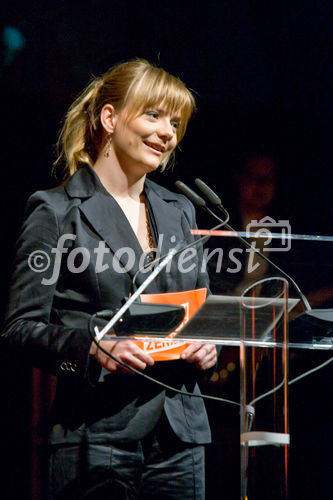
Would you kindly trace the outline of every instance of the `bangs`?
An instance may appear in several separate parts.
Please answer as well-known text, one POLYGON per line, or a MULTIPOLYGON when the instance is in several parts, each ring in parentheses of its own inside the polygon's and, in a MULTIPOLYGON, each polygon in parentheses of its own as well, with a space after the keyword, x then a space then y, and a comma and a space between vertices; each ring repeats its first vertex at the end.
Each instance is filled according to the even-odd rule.
POLYGON ((177 131, 177 138, 179 143, 185 133, 187 124, 191 116, 195 110, 195 101, 193 96, 183 83, 182 81, 160 68, 154 67, 149 67, 136 79, 132 83, 128 90, 124 105, 128 110, 128 119, 138 116, 146 110, 157 105, 163 103, 169 115, 180 114, 180 125, 177 131))

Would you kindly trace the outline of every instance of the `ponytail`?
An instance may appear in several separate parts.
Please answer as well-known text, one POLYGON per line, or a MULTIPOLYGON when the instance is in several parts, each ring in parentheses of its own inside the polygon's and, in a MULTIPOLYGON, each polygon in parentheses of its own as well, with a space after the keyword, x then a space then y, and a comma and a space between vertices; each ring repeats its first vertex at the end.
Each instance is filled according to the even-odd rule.
POLYGON ((61 164, 64 164, 64 180, 74 174, 84 163, 93 166, 97 158, 101 132, 99 121, 99 115, 96 111, 96 99, 103 84, 103 78, 95 78, 74 101, 67 112, 63 126, 59 134, 56 146, 58 154, 57 159, 54 164, 55 169, 61 164))

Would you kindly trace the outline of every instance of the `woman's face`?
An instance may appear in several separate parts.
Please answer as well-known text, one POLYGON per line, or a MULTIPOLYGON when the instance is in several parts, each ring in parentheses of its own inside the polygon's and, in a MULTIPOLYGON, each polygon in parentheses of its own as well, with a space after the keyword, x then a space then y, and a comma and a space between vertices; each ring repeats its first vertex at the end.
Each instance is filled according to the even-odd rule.
POLYGON ((177 145, 177 132, 180 122, 180 114, 170 115, 167 111, 165 106, 162 103, 149 109, 146 109, 143 114, 131 120, 126 120, 127 113, 126 109, 120 112, 117 116, 116 124, 113 135, 112 145, 117 157, 122 164, 128 166, 132 165, 143 168, 146 173, 154 170, 170 155, 177 145))

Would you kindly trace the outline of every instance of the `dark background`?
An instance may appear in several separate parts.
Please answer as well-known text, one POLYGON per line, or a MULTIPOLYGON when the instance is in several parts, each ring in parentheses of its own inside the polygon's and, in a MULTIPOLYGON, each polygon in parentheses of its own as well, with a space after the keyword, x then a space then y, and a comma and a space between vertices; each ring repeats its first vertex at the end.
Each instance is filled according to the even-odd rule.
MULTIPOLYGON (((93 75, 98 75, 117 62, 135 57, 144 57, 182 78, 197 96, 198 110, 178 151, 176 169, 157 178, 169 188, 178 177, 191 185, 195 176, 200 176, 220 193, 227 207, 233 203, 232 172, 245 152, 258 151, 269 155, 279 165, 279 188, 275 210, 280 219, 289 219, 294 233, 332 234, 332 142, 331 138, 332 96, 332 3, 328 0, 276 1, 225 1, 142 2, 92 0, 58 1, 17 1, 3 2, 1 28, 14 25, 25 37, 25 47, 16 53, 10 63, 4 64, 8 53, 3 40, 1 47, 2 146, 1 221, 2 245, 1 315, 4 311, 14 244, 27 197, 37 189, 44 189, 57 185, 51 174, 51 165, 55 158, 53 148, 62 117, 75 96, 93 75)), ((3 448, 2 489, 9 498, 24 498, 29 488, 29 414, 31 402, 30 373, 25 367, 11 366, 3 352, 1 356, 2 399, 2 428, 6 430, 3 448)), ((332 243, 320 244, 296 245, 282 262, 306 292, 332 283, 332 243)), ((217 442, 229 450, 223 457, 237 465, 237 448, 238 416, 231 413, 222 426, 228 433, 216 430, 217 442)), ((222 493, 213 498, 238 498, 230 481, 239 476, 220 472, 229 468, 225 463, 217 465, 210 457, 209 468, 214 471, 214 487, 222 493), (215 482, 221 477, 221 485, 215 482)), ((309 492, 324 488, 324 474, 315 471, 302 498, 320 498, 309 492)), ((332 463, 331 457, 320 447, 308 456, 317 454, 316 465, 332 463)), ((317 397, 318 401, 309 411, 316 412, 326 404, 323 390, 317 397)), ((211 408, 212 420, 221 419, 221 410, 211 408)), ((301 401, 312 396, 304 386, 299 396, 301 401)), ((326 372, 318 381, 322 386, 331 372, 326 372)), ((199 224, 208 223, 199 216, 199 224)))

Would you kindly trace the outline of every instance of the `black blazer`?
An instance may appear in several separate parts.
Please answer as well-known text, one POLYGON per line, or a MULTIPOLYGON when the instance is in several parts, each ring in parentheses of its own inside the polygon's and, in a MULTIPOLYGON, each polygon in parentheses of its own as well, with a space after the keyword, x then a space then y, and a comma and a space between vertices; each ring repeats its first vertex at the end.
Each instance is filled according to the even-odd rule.
MULTIPOLYGON (((210 441, 210 432, 203 401, 199 398, 192 398, 167 391, 139 376, 112 374, 103 369, 89 355, 91 341, 87 325, 91 314, 103 309, 113 309, 119 307, 123 299, 129 295, 133 276, 142 264, 142 249, 126 217, 114 199, 105 189, 92 168, 87 166, 78 170, 66 184, 52 190, 35 192, 29 199, 21 232, 18 241, 7 316, 2 336, 16 351, 20 349, 33 365, 58 377, 57 392, 51 416, 51 443, 59 445, 78 442, 86 431, 91 442, 131 441, 142 438, 155 426, 164 411, 172 428, 181 440, 192 443, 205 443, 210 441), (102 251, 96 252, 100 244, 102 251)), ((173 193, 146 179, 145 189, 158 235, 162 239, 162 255, 181 240, 185 243, 194 240, 189 230, 195 226, 195 215, 193 206, 184 196, 173 193)), ((207 273, 201 269, 202 247, 183 267, 189 272, 179 272, 175 258, 169 272, 164 272, 146 291, 150 293, 185 290, 208 286, 207 273)), ((146 369, 147 373, 172 385, 192 391, 199 392, 196 382, 203 374, 193 366, 179 360, 159 363, 146 369)), ((146 277, 146 273, 138 276, 139 285, 146 277)))

